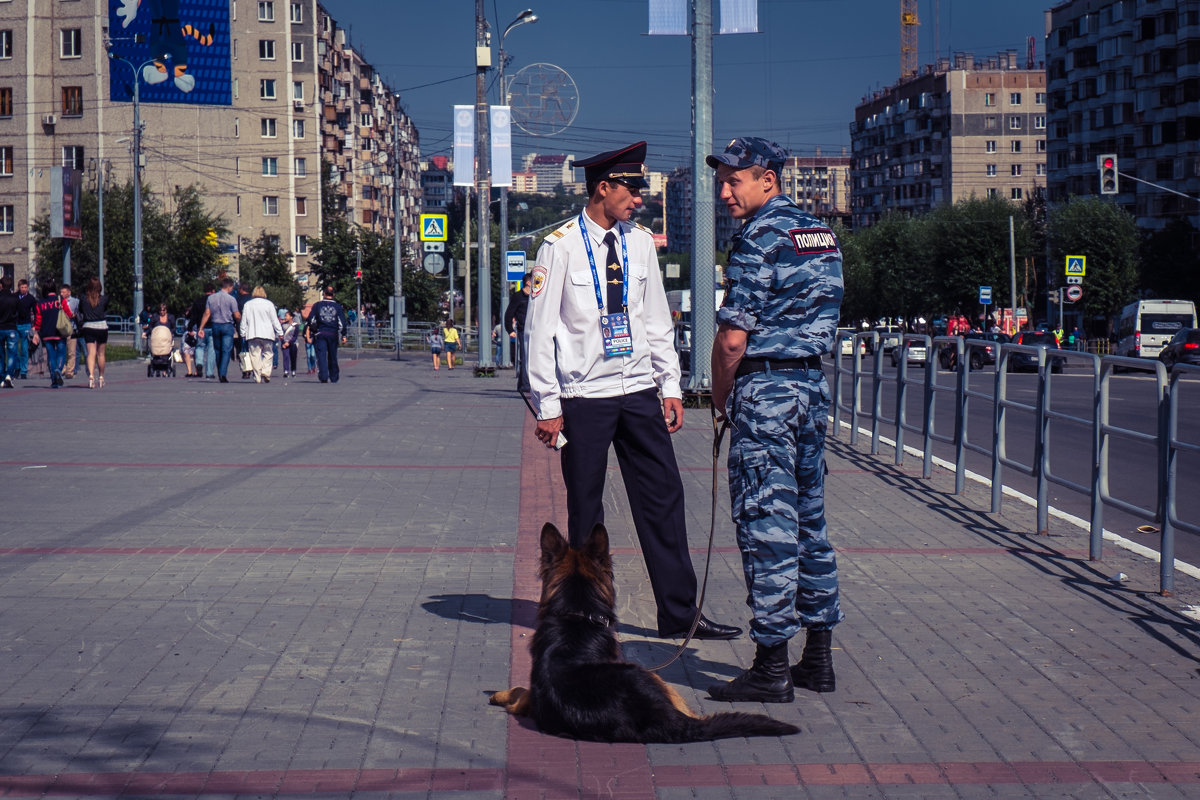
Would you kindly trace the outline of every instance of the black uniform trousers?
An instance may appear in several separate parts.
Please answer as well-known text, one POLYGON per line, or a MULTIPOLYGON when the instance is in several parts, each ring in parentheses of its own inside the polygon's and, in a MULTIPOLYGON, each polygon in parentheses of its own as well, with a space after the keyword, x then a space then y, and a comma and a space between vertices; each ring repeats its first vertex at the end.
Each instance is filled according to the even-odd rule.
POLYGON ((560 400, 567 443, 561 452, 561 466, 567 497, 569 544, 580 548, 595 524, 604 522, 603 499, 610 443, 616 452, 638 539, 641 546, 657 607, 657 621, 660 635, 688 630, 695 614, 697 584, 686 535, 683 486, 656 389, 608 398, 565 398, 560 400))

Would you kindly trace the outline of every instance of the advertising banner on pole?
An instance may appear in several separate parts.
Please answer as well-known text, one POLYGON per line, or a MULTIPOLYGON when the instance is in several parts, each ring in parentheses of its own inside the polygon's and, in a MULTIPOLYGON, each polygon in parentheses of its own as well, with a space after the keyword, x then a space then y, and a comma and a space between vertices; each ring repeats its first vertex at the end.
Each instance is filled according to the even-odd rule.
POLYGON ((511 123, 510 106, 490 106, 491 139, 491 187, 512 187, 512 162, 511 123))
MULTIPOLYGON (((232 101, 230 26, 230 2, 226 0, 108 0, 108 29, 112 42, 111 51, 115 59, 109 66, 109 99, 115 102, 132 102, 135 81, 140 81, 139 101, 143 103, 168 103, 198 105, 230 105, 232 101), (128 63, 132 70, 114 61, 128 63)), ((271 58, 285 58, 287 53, 272 54, 271 58)), ((265 39, 272 48, 283 45, 265 39)))
POLYGON ((719 34, 757 33, 758 9, 758 0, 721 0, 719 34))
POLYGON ((688 35, 688 3, 684 0, 649 0, 649 35, 688 35))
POLYGON ((64 167, 51 167, 51 190, 49 219, 50 227, 51 238, 83 239, 80 217, 82 182, 82 171, 64 167))
POLYGON ((453 182, 455 186, 475 186, 474 174, 475 168, 474 159, 474 124, 475 110, 473 105, 454 105, 453 110, 453 149, 454 171, 453 182))

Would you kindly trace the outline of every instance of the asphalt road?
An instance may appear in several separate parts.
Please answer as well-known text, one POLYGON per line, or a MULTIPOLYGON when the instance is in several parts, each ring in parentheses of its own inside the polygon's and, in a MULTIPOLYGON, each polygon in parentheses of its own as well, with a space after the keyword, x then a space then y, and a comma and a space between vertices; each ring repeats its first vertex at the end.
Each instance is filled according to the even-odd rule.
MULTIPOLYGON (((1050 410, 1082 420, 1052 419, 1049 428, 1050 474, 1077 484, 1090 485, 1092 457, 1093 379, 1078 366, 1069 366, 1063 374, 1051 377, 1050 410)), ((1153 510, 1159 479, 1155 446, 1129 437, 1113 435, 1108 456, 1110 495, 1145 509, 1153 510)), ((1155 382, 1151 376, 1128 374, 1114 376, 1110 390, 1109 424, 1151 435, 1155 433, 1157 400, 1155 382)), ((969 390, 977 395, 968 400, 967 440, 987 450, 992 450, 995 380, 994 366, 970 373, 969 390)), ((1037 416, 1030 410, 1011 406, 1006 413, 1007 457, 1026 466, 1033 464, 1037 416)), ((1181 452, 1177 465, 1178 486, 1177 517, 1183 521, 1200 525, 1200 456, 1181 452)), ((1103 512, 1103 527, 1159 551, 1159 533, 1141 533, 1138 528, 1145 525, 1161 526, 1106 503, 1103 512)), ((1200 444, 1200 380, 1187 380, 1181 385, 1179 440, 1200 444)), ((885 358, 881 396, 881 436, 895 438, 896 395, 895 370, 885 358)), ((1049 489, 1050 505, 1086 520, 1090 518, 1089 495, 1052 482, 1049 489)), ((1031 407, 1036 404, 1037 376, 1028 372, 1008 375, 1008 400, 1031 407)), ((922 369, 910 364, 906 414, 909 424, 919 428, 923 404, 922 369)), ((954 434, 954 394, 935 391, 934 432, 947 436, 954 434)), ((1177 530, 1175 557, 1200 566, 1200 536, 1177 530)), ((1016 468, 1004 468, 1002 483, 1030 496, 1037 496, 1034 477, 1016 468)), ((874 378, 868 373, 863 380, 859 422, 861 428, 871 430, 874 378)), ((991 457, 968 450, 965 458, 969 470, 991 476, 991 457)), ((850 358, 843 358, 843 404, 850 403, 850 358)), ((954 447, 934 441, 934 454, 953 463, 954 447)), ((937 385, 954 387, 957 374, 938 369, 937 385)), ((920 446, 919 434, 906 430, 905 444, 920 446)), ((1067 524, 1051 518, 1050 529, 1067 524)), ((869 357, 862 364, 866 372, 873 367, 869 357)))

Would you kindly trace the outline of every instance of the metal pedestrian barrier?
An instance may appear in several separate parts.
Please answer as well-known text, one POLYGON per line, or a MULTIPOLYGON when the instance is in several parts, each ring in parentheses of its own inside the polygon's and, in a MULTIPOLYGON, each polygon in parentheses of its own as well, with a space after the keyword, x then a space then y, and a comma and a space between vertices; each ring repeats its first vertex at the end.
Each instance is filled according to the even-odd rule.
MULTIPOLYGON (((896 465, 903 464, 906 431, 922 437, 923 478, 932 475, 932 445, 934 440, 954 447, 956 495, 964 489, 966 450, 989 457, 991 469, 991 513, 1002 510, 1004 469, 1016 470, 1035 479, 1038 533, 1048 533, 1050 483, 1087 495, 1090 502, 1089 558, 1102 559, 1103 513, 1106 505, 1160 525, 1160 592, 1165 595, 1174 592, 1174 535, 1177 530, 1200 534, 1198 523, 1180 519, 1177 508, 1180 455, 1200 456, 1200 442, 1181 439, 1179 422, 1182 394, 1200 390, 1200 366, 1177 365, 1170 375, 1158 361, 1009 344, 998 345, 995 378, 990 392, 971 384, 971 349, 997 346, 985 340, 907 334, 898 346, 896 374, 885 374, 878 333, 838 333, 833 360, 834 393, 832 436, 839 436, 843 414, 849 415, 850 443, 856 445, 863 405, 863 368, 860 341, 872 348, 871 454, 878 455, 880 438, 887 426, 894 435, 896 465), (1119 464, 1111 463, 1114 438, 1152 445, 1156 451, 1157 490, 1153 507, 1143 507, 1114 496, 1108 488, 1115 472, 1120 483, 1119 464), (1110 413, 1113 374, 1119 369, 1151 374, 1155 381, 1154 433, 1113 425, 1110 413), (1052 431, 1071 428, 1089 433, 1089 474, 1085 483, 1055 471, 1050 444, 1052 431), (1071 413, 1055 408, 1052 402, 1055 380, 1069 368, 1072 380, 1090 376, 1090 412, 1071 413), (1037 377, 1033 402, 1010 396, 1009 376, 1014 357, 1034 367, 1037 377), (970 401, 992 403, 991 441, 985 445, 969 439, 970 401), (1029 413, 1035 421, 1033 441, 1015 442, 1008 431, 1011 413, 1029 413), (954 406, 953 433, 935 431, 935 398, 948 395, 954 406), (954 348, 957 379, 953 384, 938 384, 937 360, 942 348, 954 348), (923 391, 920 423, 908 420, 909 388, 923 391), (926 357, 923 369, 908 370, 909 348, 924 346, 926 357), (883 388, 894 383, 897 407, 893 416, 884 414, 883 388), (1017 443, 1033 450, 1029 463, 1022 462, 1011 452, 1017 443), (849 370, 843 365, 842 346, 849 340, 852 360, 849 370), (849 375, 849 397, 844 386, 849 375)), ((1186 408, 1200 407, 1195 398, 1186 408)))

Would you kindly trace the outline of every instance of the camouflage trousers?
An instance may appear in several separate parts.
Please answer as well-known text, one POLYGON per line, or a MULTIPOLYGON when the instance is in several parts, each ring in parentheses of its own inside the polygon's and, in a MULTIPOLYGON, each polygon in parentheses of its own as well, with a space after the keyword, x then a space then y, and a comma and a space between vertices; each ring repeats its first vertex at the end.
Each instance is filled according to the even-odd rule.
POLYGON ((824 511, 825 439, 831 392, 820 370, 787 370, 749 374, 736 379, 731 405, 731 438, 728 464, 732 517, 736 526, 752 617, 750 631, 755 642, 770 647, 789 640, 803 628, 831 627, 841 621, 835 553, 828 540, 824 511))

